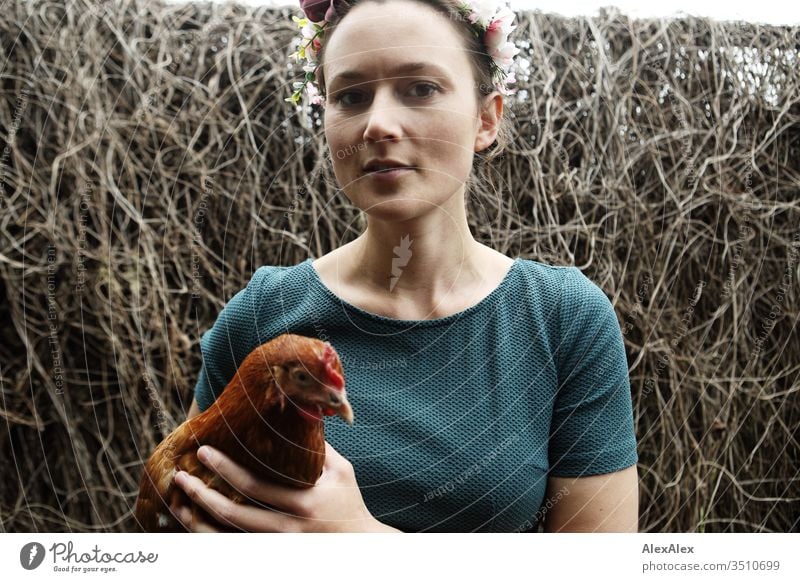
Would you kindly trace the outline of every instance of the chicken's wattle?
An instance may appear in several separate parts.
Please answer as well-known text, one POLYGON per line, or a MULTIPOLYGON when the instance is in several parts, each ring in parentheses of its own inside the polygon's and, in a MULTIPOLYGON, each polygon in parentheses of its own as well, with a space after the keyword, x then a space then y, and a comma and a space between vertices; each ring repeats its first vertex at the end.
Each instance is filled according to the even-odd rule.
POLYGON ((298 408, 302 416, 307 420, 312 422, 316 422, 322 420, 322 410, 320 406, 316 404, 300 404, 298 408))

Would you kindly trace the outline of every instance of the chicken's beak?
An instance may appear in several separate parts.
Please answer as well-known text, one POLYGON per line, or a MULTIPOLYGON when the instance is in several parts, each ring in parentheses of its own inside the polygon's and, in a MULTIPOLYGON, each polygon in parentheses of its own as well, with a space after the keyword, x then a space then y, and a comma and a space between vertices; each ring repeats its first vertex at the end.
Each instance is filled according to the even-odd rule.
POLYGON ((349 425, 353 424, 354 417, 352 409, 349 403, 344 395, 343 396, 342 403, 339 408, 339 414, 349 425))
POLYGON ((352 425, 354 416, 353 413, 352 408, 348 400, 344 389, 340 389, 330 386, 326 386, 329 398, 329 401, 326 412, 330 411, 329 415, 336 414, 343 418, 348 424, 352 425))

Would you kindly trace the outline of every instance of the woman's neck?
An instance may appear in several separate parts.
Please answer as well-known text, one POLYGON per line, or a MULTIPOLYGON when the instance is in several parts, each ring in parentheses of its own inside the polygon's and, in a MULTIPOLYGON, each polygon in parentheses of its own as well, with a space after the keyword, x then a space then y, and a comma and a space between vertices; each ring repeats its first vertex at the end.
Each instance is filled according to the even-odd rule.
POLYGON ((486 248, 474 239, 469 229, 463 206, 460 213, 442 209, 411 221, 403 222, 383 222, 369 218, 366 231, 348 246, 352 245, 349 264, 356 271, 350 275, 360 280, 362 284, 374 292, 396 297, 425 300, 448 294, 453 289, 469 287, 479 284, 485 274, 486 248))

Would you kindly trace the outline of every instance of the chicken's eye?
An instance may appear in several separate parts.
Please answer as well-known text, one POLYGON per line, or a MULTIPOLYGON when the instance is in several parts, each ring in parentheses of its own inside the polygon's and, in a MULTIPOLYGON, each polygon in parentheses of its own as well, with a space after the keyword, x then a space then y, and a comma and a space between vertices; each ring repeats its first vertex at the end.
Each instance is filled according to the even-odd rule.
POLYGON ((307 385, 311 383, 311 376, 308 372, 303 369, 297 369, 293 371, 293 379, 302 385, 307 385))

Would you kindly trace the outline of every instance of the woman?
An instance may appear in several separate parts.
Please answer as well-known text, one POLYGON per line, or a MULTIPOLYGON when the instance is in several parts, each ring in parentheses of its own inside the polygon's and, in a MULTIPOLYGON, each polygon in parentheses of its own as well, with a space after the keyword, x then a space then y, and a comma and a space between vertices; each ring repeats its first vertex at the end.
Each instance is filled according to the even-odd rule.
MULTIPOLYGON (((251 531, 528 531, 544 521, 545 531, 636 531, 638 515, 637 460, 626 359, 619 327, 608 297, 578 270, 507 257, 474 240, 468 227, 464 196, 475 153, 491 147, 501 130, 504 86, 512 80, 502 66, 515 53, 491 25, 483 34, 447 0, 327 0, 303 5, 311 21, 333 20, 320 43, 314 44, 319 98, 324 107, 325 132, 337 181, 353 204, 367 214, 367 228, 357 239, 320 258, 289 267, 260 267, 246 288, 233 297, 202 341, 204 364, 190 416, 208 407, 252 348, 277 334, 291 331, 331 341, 343 359, 351 402, 359 422, 351 428, 326 420, 329 459, 317 486, 304 492, 259 482, 216 450, 208 464, 235 485, 278 510, 237 506, 190 476, 178 482, 194 500, 232 529, 251 531)), ((183 522, 192 531, 214 531, 215 525, 183 522)), ((475 14, 495 13, 482 2, 475 14)))

